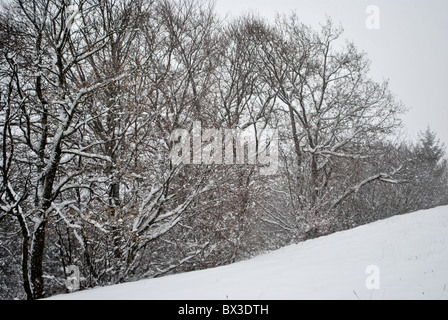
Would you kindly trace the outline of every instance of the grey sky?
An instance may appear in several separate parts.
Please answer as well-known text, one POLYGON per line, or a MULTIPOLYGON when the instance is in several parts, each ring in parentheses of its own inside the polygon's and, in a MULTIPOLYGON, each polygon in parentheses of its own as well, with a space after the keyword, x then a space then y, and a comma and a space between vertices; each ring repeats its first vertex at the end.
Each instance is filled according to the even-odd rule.
POLYGON ((228 14, 232 16, 251 11, 273 20, 276 12, 289 13, 294 9, 303 22, 316 26, 325 21, 326 14, 342 25, 345 30, 344 37, 356 43, 359 49, 366 51, 372 62, 371 73, 372 77, 378 80, 389 79, 391 88, 396 95, 410 110, 404 117, 405 126, 403 133, 410 138, 415 138, 418 131, 423 130, 429 125, 438 133, 440 139, 448 146, 448 104, 446 100, 448 91, 446 77, 448 73, 448 20, 446 16, 448 9, 448 0, 393 0, 273 0, 216 0, 216 9, 222 15, 228 14), (369 30, 366 26, 367 15, 366 8, 370 5, 376 5, 380 11, 380 30, 369 30))

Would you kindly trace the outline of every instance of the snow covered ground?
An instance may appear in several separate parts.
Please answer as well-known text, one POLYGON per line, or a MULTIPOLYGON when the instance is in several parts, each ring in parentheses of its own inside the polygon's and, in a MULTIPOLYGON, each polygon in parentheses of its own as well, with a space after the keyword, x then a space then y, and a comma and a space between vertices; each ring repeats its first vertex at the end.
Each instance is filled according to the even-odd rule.
POLYGON ((284 248, 250 260, 223 267, 108 287, 54 297, 53 299, 84 300, 128 300, 268 300, 323 299, 437 299, 448 300, 448 206, 395 217, 351 230, 284 248))

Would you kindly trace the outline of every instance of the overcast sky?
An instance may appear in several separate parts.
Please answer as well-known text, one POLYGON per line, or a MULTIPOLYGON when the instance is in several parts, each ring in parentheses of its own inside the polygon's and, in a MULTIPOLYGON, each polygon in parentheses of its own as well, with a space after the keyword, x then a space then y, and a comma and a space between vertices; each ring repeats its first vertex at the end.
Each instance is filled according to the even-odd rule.
POLYGON ((396 95, 410 110, 403 118, 405 123, 404 133, 410 138, 415 138, 418 131, 423 130, 429 125, 437 133, 444 144, 448 147, 448 106, 447 97, 448 91, 446 77, 448 73, 448 0, 442 0, 339 0, 216 0, 216 8, 219 14, 233 16, 246 12, 254 12, 273 20, 276 13, 289 13, 294 9, 303 22, 316 26, 325 21, 326 14, 345 29, 344 37, 356 43, 359 49, 367 52, 372 62, 371 73, 372 77, 378 80, 389 79, 391 89, 396 95), (367 29, 366 22, 370 15, 365 11, 371 4, 379 8, 380 30, 367 29))

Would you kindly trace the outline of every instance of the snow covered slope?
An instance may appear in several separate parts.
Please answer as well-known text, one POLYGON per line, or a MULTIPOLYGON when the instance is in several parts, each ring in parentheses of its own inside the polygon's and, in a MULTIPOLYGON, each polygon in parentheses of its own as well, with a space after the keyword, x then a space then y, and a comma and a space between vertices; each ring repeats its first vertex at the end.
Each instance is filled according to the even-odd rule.
POLYGON ((93 299, 182 300, 215 300, 242 300, 350 299, 448 299, 448 206, 426 211, 422 211, 381 221, 351 230, 284 248, 256 258, 224 267, 125 284, 54 297, 54 299, 85 300, 93 299), (381 288, 371 290, 373 282, 381 288), (366 273, 369 266, 376 266, 369 271, 374 273, 366 273))

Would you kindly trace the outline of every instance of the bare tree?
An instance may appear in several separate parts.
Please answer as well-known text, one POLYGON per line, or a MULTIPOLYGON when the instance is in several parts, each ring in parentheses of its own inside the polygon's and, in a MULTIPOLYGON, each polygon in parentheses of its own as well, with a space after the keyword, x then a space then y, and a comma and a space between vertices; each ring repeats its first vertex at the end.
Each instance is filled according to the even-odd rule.
POLYGON ((402 104, 396 102, 386 83, 378 84, 368 78, 369 62, 363 53, 358 52, 352 43, 341 45, 337 40, 341 38, 342 30, 335 27, 330 19, 318 33, 298 22, 295 16, 288 18, 278 17, 276 27, 270 27, 259 21, 252 21, 250 26, 254 31, 254 37, 262 51, 261 57, 265 80, 277 94, 289 123, 289 137, 291 138, 295 161, 289 164, 289 172, 294 173, 290 185, 298 196, 294 198, 302 215, 308 223, 315 217, 328 217, 335 208, 348 197, 366 185, 377 180, 392 182, 391 175, 397 172, 399 168, 392 168, 388 171, 361 178, 351 173, 341 180, 341 174, 347 166, 362 165, 362 161, 372 155, 371 144, 384 138, 400 125, 398 117, 403 110, 402 104))
MULTIPOLYGON (((20 31, 22 35, 20 46, 7 54, 6 58, 10 71, 11 81, 15 95, 10 107, 16 115, 14 123, 14 140, 11 144, 21 149, 21 154, 15 157, 11 165, 17 166, 26 172, 30 183, 20 187, 20 192, 10 193, 7 197, 9 203, 18 201, 17 197, 27 196, 27 201, 15 207, 14 214, 19 221, 24 241, 28 248, 23 247, 24 284, 28 299, 38 299, 45 295, 44 287, 43 266, 46 234, 49 223, 57 216, 63 217, 64 208, 71 204, 70 200, 64 202, 63 195, 73 188, 72 181, 81 174, 80 170, 70 170, 80 157, 109 162, 110 158, 92 154, 86 149, 74 148, 73 141, 77 139, 81 128, 91 122, 92 118, 87 115, 84 102, 95 92, 127 76, 127 72, 108 78, 94 80, 89 83, 77 81, 75 75, 83 74, 86 60, 103 50, 111 34, 102 34, 93 42, 82 41, 82 29, 76 25, 80 12, 96 10, 96 5, 85 1, 68 2, 46 1, 26 1, 16 0, 10 6, 10 23, 21 27, 20 31)), ((4 181, 4 184, 13 186, 12 181, 4 181)))
MULTIPOLYGON (((447 174, 443 149, 430 131, 424 134, 418 146, 388 141, 400 123, 399 117, 404 108, 392 95, 387 82, 377 83, 369 78, 369 59, 351 43, 341 41, 344 32, 329 19, 318 31, 299 22, 296 16, 279 17, 274 25, 250 14, 229 22, 220 21, 210 1, 130 0, 12 0, 3 6, 0 18, 0 297, 36 299, 67 291, 64 285, 71 265, 78 265, 83 276, 81 288, 105 285, 224 265, 270 249, 410 210, 445 203, 447 174), (181 164, 172 161, 172 132, 179 128, 196 134, 198 121, 203 131, 213 127, 214 132, 251 129, 254 134, 256 152, 264 145, 258 138, 265 129, 274 128, 279 130, 279 170, 277 175, 264 177, 258 174, 259 164, 248 163, 229 166, 220 162, 181 164)), ((211 142, 200 138, 201 157, 211 142)), ((228 152, 218 152, 215 157, 225 159, 228 152)), ((193 142, 193 160, 197 148, 193 142)))

